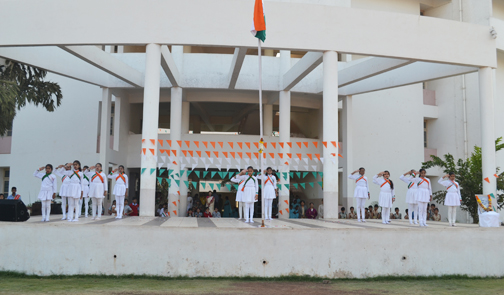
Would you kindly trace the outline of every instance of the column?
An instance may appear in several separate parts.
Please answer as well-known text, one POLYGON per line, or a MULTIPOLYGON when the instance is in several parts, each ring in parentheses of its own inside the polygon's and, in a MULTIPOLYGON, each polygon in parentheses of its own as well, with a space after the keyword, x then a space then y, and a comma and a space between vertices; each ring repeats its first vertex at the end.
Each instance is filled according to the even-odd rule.
POLYGON ((171 90, 170 117, 170 139, 172 143, 172 150, 174 150, 177 156, 175 159, 176 164, 171 164, 172 173, 173 177, 172 178, 168 196, 168 208, 171 217, 178 217, 179 211, 180 195, 181 197, 180 187, 184 185, 182 182, 180 184, 181 178, 175 175, 180 175, 180 167, 181 148, 177 141, 182 140, 181 136, 182 126, 182 87, 172 87, 171 90), (179 181, 180 185, 179 187, 175 180, 179 181))
MULTIPOLYGON (((287 154, 285 153, 290 153, 290 147, 285 143, 290 142, 291 103, 291 95, 290 91, 280 91, 279 96, 279 142, 283 142, 284 146, 280 148, 280 153, 287 154)), ((285 185, 290 186, 290 177, 287 177, 286 181, 282 176, 280 179, 281 187, 279 191, 279 203, 278 201, 279 213, 281 209, 282 214, 279 214, 279 218, 284 219, 288 219, 289 215, 288 211, 290 200, 289 196, 290 192, 285 185)), ((282 50, 280 53, 280 75, 282 76, 291 68, 291 52, 287 50, 282 50)), ((281 173, 290 172, 290 166, 281 165, 281 173)))
POLYGON ((114 126, 113 136, 114 134, 113 143, 113 150, 118 151, 119 149, 120 140, 121 120, 121 111, 122 101, 121 97, 119 97, 115 96, 114 113, 114 121, 113 128, 114 126))
POLYGON ((324 213, 324 218, 338 218, 338 149, 330 142, 338 142, 338 56, 336 51, 326 51, 323 55, 323 141, 328 142, 327 147, 323 149, 324 164, 323 169, 324 176, 323 183, 324 213), (337 154, 335 156, 330 154, 337 154))
MULTIPOLYGON (((188 189, 184 182, 188 180, 187 173, 188 169, 184 169, 185 171, 183 175, 180 179, 181 186, 180 187, 180 207, 179 205, 180 212, 179 217, 185 217, 187 214, 186 207, 187 209, 187 195, 188 189)), ((190 102, 184 101, 182 103, 182 118, 181 133, 182 137, 189 133, 190 106, 190 102)))
POLYGON ((264 105, 264 128, 263 132, 265 137, 269 137, 272 136, 273 130, 273 105, 269 104, 265 104, 267 105, 264 105))
POLYGON ((107 171, 108 167, 108 155, 110 148, 110 136, 111 114, 111 104, 112 96, 111 92, 109 88, 102 88, 102 102, 101 107, 100 144, 100 153, 99 160, 102 165, 104 171, 107 171))
POLYGON ((483 194, 485 195, 493 193, 495 196, 496 190, 496 178, 493 176, 496 172, 495 137, 494 126, 494 101, 493 92, 494 90, 492 69, 489 67, 483 67, 479 69, 479 87, 480 105, 481 127, 481 141, 483 189, 483 194), (483 179, 488 177, 491 183, 489 183, 483 179))
POLYGON ((146 157, 142 157, 141 164, 141 168, 146 168, 145 172, 140 177, 140 216, 155 216, 156 173, 150 173, 151 169, 157 169, 157 162, 155 157, 157 154, 157 145, 153 146, 150 140, 154 139, 157 144, 158 136, 159 104, 160 92, 160 77, 161 47, 157 44, 148 44, 146 47, 146 63, 144 91, 142 139, 144 139, 143 148, 147 148, 146 157), (150 153, 149 148, 154 148, 155 154, 150 153))
POLYGON ((352 96, 346 96, 343 100, 342 122, 343 126, 342 131, 342 142, 343 154, 342 154, 344 163, 342 179, 343 179, 342 187, 343 191, 343 206, 346 207, 347 212, 349 212, 349 208, 353 205, 353 180, 348 179, 348 175, 356 169, 353 165, 353 140, 352 125, 353 127, 352 118, 353 120, 352 96))

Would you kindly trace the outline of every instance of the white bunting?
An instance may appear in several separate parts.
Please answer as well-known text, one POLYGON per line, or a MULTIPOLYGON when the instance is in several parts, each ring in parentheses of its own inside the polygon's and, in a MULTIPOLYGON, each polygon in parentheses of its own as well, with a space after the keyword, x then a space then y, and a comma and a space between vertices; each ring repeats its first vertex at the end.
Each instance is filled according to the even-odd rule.
POLYGON ((230 163, 231 165, 231 159, 229 158, 225 158, 229 165, 230 163))
POLYGON ((294 162, 295 160, 296 164, 300 164, 298 163, 300 162, 298 158, 294 158, 294 162))
POLYGON ((187 165, 185 164, 181 164, 181 170, 184 170, 187 165))
POLYGON ((317 171, 317 165, 312 165, 313 171, 317 171))
POLYGON ((216 159, 220 162, 218 163, 222 165, 223 159, 221 158, 216 159))
POLYGON ((164 164, 166 161, 166 156, 161 156, 161 158, 164 164))
POLYGON ((192 158, 194 162, 194 163, 198 164, 198 157, 194 157, 192 158))
POLYGON ((324 158, 320 158, 322 164, 324 164, 324 158))
POLYGON ((231 166, 232 165, 227 165, 226 168, 228 172, 229 170, 231 166))
POLYGON ((218 164, 216 164, 217 168, 220 170, 222 170, 222 167, 221 169, 222 165, 218 164))
POLYGON ((166 164, 164 163, 158 163, 158 169, 161 169, 162 166, 166 164))
POLYGON ((208 169, 210 165, 211 164, 205 164, 205 170, 209 170, 208 169))
POLYGON ((335 164, 336 164, 336 159, 335 158, 331 158, 332 163, 335 164))
POLYGON ((208 159, 213 165, 214 161, 213 160, 215 159, 212 158, 208 158, 208 159))
POLYGON ((191 169, 192 170, 196 169, 194 168, 199 164, 192 164, 191 169))
POLYGON ((306 163, 304 164, 308 164, 308 158, 302 158, 302 160, 306 163))

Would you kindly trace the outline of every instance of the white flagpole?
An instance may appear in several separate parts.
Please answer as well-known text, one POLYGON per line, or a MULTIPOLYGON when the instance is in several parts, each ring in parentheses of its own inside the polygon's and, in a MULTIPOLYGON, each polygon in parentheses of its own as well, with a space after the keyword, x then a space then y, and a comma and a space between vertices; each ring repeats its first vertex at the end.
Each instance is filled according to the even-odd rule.
MULTIPOLYGON (((261 46, 261 40, 257 37, 258 43, 258 51, 259 73, 259 100, 260 122, 260 142, 263 142, 263 125, 262 102, 262 69, 261 46)), ((261 181, 262 188, 261 189, 261 207, 262 219, 262 223, 261 227, 264 227, 264 220, 265 214, 264 209, 265 205, 264 200, 264 183, 261 181)), ((263 153, 261 153, 263 152, 259 153, 260 157, 260 168, 261 180, 263 179, 263 153)))

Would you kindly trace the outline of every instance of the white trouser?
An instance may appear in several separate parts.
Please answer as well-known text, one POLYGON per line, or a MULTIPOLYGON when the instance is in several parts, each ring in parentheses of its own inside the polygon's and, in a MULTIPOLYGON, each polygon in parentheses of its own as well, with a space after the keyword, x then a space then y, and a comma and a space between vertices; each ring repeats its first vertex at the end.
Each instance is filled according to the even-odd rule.
MULTIPOLYGON (((83 197, 82 202, 84 203, 85 211, 85 217, 88 217, 89 203, 89 199, 91 198, 87 197, 83 197)), ((82 208, 82 205, 79 207, 82 208)))
POLYGON ((273 199, 266 199, 265 202, 264 213, 265 211, 265 219, 272 219, 272 207, 273 199))
POLYGON ((80 216, 82 215, 82 208, 83 198, 79 198, 78 200, 78 204, 75 210, 76 210, 76 215, 77 213, 79 217, 80 216))
POLYGON ((245 212, 244 216, 246 221, 251 221, 253 220, 254 210, 254 202, 246 202, 245 205, 245 212))
POLYGON ((382 221, 382 222, 386 223, 390 221, 390 208, 386 207, 388 208, 382 207, 381 213, 382 221))
POLYGON ((61 200, 62 200, 61 202, 61 206, 62 210, 63 218, 66 218, 66 211, 67 201, 68 197, 63 197, 62 195, 61 200))
POLYGON ((364 220, 365 218, 365 205, 366 199, 364 198, 355 198, 356 200, 356 208, 358 220, 364 220))
POLYGON ((92 198, 92 210, 93 218, 97 217, 100 218, 101 218, 102 208, 103 198, 92 198))
POLYGON ((238 202, 239 204, 239 209, 238 207, 239 215, 239 219, 241 219, 245 216, 242 214, 245 209, 244 206, 245 208, 245 203, 243 202, 238 202))
POLYGON ((45 201, 41 201, 42 205, 42 220, 49 221, 49 218, 51 210, 51 200, 43 200, 45 201))
POLYGON ((450 225, 453 224, 455 224, 456 218, 456 206, 448 206, 448 221, 450 225))
POLYGON ((427 207, 428 203, 426 202, 418 202, 418 215, 419 223, 422 225, 426 225, 427 211, 427 207))
POLYGON ((78 218, 78 215, 75 209, 77 205, 78 207, 79 199, 75 198, 68 198, 68 216, 67 216, 69 221, 76 219, 75 220, 79 219, 78 218), (75 219, 74 217, 74 211, 75 213, 75 219))
POLYGON ((417 223, 419 219, 418 208, 418 204, 408 204, 408 212, 410 223, 413 223, 416 219, 417 223), (413 216, 415 217, 412 217, 413 216))
POLYGON ((124 210, 124 204, 125 196, 115 196, 116 203, 116 207, 117 217, 118 217, 122 218, 124 210))

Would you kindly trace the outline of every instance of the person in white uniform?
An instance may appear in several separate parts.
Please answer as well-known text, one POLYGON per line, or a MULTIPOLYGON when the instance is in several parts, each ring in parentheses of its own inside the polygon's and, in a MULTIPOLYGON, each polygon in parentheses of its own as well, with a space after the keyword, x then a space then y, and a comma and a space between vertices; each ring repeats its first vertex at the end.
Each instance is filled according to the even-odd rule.
POLYGON ((47 164, 45 167, 41 167, 32 174, 43 181, 41 183, 41 188, 38 197, 39 200, 41 200, 42 210, 42 222, 50 221, 49 220, 51 209, 51 200, 56 197, 57 187, 57 181, 56 177, 53 173, 52 175, 53 167, 51 164, 47 164), (45 168, 45 172, 41 171, 45 168))
POLYGON ((242 191, 245 180, 239 180, 237 177, 238 175, 234 176, 230 179, 231 182, 238 183, 238 187, 236 195, 236 200, 234 201, 238 202, 238 208, 239 216, 239 220, 243 219, 244 213, 243 215, 245 208, 245 204, 243 200, 242 199, 243 191, 242 191))
POLYGON ((385 170, 385 171, 381 172, 373 177, 373 183, 374 183, 380 186, 379 204, 378 205, 382 207, 381 215, 383 224, 390 224, 390 212, 392 205, 395 200, 394 188, 393 183, 390 179, 390 172, 385 170))
POLYGON ((242 200, 245 204, 245 213, 244 215, 246 223, 253 223, 254 208, 254 204, 258 199, 258 182, 257 178, 253 174, 253 167, 249 166, 246 170, 241 171, 239 175, 236 178, 239 180, 244 180, 243 186, 241 190, 243 194, 242 195, 242 200))
POLYGON ((68 197, 68 222, 77 222, 80 214, 79 201, 82 196, 82 182, 83 174, 81 171, 81 163, 77 160, 73 162, 73 170, 66 170, 61 173, 65 175, 69 178, 70 184, 69 182, 68 197))
POLYGON ((461 199, 462 201, 459 183, 455 181, 455 174, 451 172, 438 180, 438 183, 446 187, 448 192, 446 193, 444 205, 448 207, 448 220, 450 226, 455 226, 456 218, 456 210, 461 204, 461 199))
POLYGON ((324 210, 323 199, 321 199, 321 203, 318 207, 317 213, 318 211, 318 216, 317 218, 319 219, 323 219, 324 210))
POLYGON ((273 173, 272 168, 268 167, 262 175, 262 181, 264 192, 264 199, 265 205, 264 203, 265 220, 272 220, 272 207, 273 201, 276 197, 277 189, 277 180, 273 173))
POLYGON ((356 186, 354 192, 354 197, 356 201, 357 215, 358 222, 365 222, 365 205, 366 199, 370 199, 369 188, 367 178, 364 174, 365 174, 365 168, 362 167, 357 170, 351 173, 347 178, 355 180, 356 186))
POLYGON ((417 184, 417 188, 416 199, 418 203, 419 220, 420 226, 429 226, 426 224, 427 216, 427 207, 428 203, 432 201, 432 189, 431 184, 429 179, 425 177, 426 173, 426 169, 419 169, 420 176, 414 179, 417 184))
POLYGON ((90 178, 90 183, 89 196, 92 200, 92 207, 93 219, 101 219, 102 210, 102 206, 103 200, 106 195, 108 191, 108 186, 107 175, 102 171, 102 167, 101 163, 98 163, 94 166, 90 167, 90 171, 85 174, 90 178))
POLYGON ((120 165, 118 168, 118 173, 116 173, 116 170, 111 171, 110 175, 107 177, 110 179, 115 179, 116 181, 113 191, 115 198, 117 206, 116 210, 117 214, 116 219, 122 219, 124 212, 124 203, 125 197, 128 193, 128 176, 124 172, 124 166, 120 165))
MULTIPOLYGON (((83 169, 82 188, 82 198, 80 199, 79 206, 79 207, 82 212, 82 203, 84 203, 84 213, 86 219, 88 217, 89 205, 89 186, 90 180, 88 176, 87 177, 86 172, 89 172, 89 167, 84 165, 83 169)), ((79 215, 82 216, 82 213, 79 215)))
POLYGON ((408 189, 406 197, 406 203, 408 204, 408 208, 409 220, 410 224, 418 224, 418 219, 419 215, 418 208, 418 204, 416 199, 417 185, 414 179, 415 179, 418 173, 413 169, 400 176, 400 180, 408 184, 408 189))
POLYGON ((71 173, 71 164, 69 163, 64 164, 66 165, 59 165, 56 169, 55 174, 61 178, 62 182, 62 184, 60 188, 59 194, 61 198, 61 203, 62 213, 63 215, 62 220, 66 220, 67 218, 67 205, 68 197, 70 193, 70 180, 69 176, 66 175, 66 172, 70 171, 71 173))

